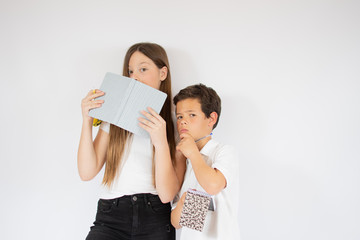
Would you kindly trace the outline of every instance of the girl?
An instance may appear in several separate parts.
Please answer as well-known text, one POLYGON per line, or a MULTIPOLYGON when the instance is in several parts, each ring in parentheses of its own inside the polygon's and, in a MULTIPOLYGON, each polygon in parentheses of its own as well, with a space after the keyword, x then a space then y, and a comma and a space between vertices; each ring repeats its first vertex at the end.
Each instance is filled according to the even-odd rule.
POLYGON ((138 136, 116 126, 105 122, 101 123, 98 133, 94 141, 92 137, 92 126, 93 120, 88 114, 90 109, 101 107, 103 100, 94 100, 105 93, 99 90, 90 91, 82 101, 82 112, 83 120, 82 129, 78 152, 78 168, 81 179, 87 181, 95 177, 105 164, 105 171, 102 183, 107 187, 105 193, 98 202, 98 207, 95 221, 86 239, 89 240, 114 239, 175 239, 175 231, 170 222, 171 207, 170 203, 180 188, 180 182, 174 169, 175 161, 175 151, 174 128, 171 116, 171 78, 167 54, 161 46, 151 43, 139 43, 129 47, 124 60, 123 75, 134 79, 166 93, 168 95, 160 115, 150 108, 141 112, 147 119, 139 117, 139 124, 150 134, 150 139, 138 136))

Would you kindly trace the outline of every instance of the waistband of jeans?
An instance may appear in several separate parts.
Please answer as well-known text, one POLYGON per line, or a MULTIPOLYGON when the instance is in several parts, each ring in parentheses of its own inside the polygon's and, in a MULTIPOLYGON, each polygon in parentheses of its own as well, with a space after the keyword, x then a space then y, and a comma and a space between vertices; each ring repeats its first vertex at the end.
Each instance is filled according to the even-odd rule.
POLYGON ((137 199, 141 199, 156 200, 160 200, 158 195, 156 195, 149 193, 140 193, 138 194, 128 195, 124 195, 124 196, 117 198, 120 199, 133 199, 135 196, 137 199))
POLYGON ((142 201, 147 204, 149 201, 152 202, 161 202, 161 201, 158 195, 156 195, 148 193, 138 193, 140 194, 126 195, 117 198, 111 199, 100 199, 100 201, 106 202, 110 202, 113 204, 118 205, 120 201, 121 202, 131 202, 142 201))

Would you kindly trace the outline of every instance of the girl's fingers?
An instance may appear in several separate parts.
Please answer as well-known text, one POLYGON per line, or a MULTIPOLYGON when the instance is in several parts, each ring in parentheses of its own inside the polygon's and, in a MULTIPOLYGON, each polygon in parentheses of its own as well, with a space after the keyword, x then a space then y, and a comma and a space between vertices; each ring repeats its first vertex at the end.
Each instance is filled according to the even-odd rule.
POLYGON ((104 103, 104 100, 95 100, 91 102, 97 104, 99 103, 102 104, 104 103))
POLYGON ((88 101, 84 103, 85 106, 89 106, 96 105, 100 104, 101 106, 104 102, 104 100, 96 100, 92 101, 88 101))
POLYGON ((158 121, 157 118, 156 118, 151 114, 143 110, 142 109, 141 114, 142 114, 149 120, 153 123, 156 123, 158 121))
POLYGON ((104 92, 97 92, 99 93, 92 94, 90 98, 92 100, 94 100, 99 97, 104 95, 104 92))
POLYGON ((164 124, 165 122, 165 120, 154 110, 151 108, 149 107, 147 108, 149 112, 147 112, 143 110, 141 112, 144 116, 155 124, 164 124))
POLYGON ((90 106, 93 106, 93 104, 96 104, 95 107, 88 108, 91 109, 96 107, 100 107, 104 102, 104 100, 95 100, 95 98, 99 97, 105 94, 105 93, 99 90, 96 90, 97 93, 93 93, 93 90, 88 93, 88 94, 82 101, 82 106, 86 108, 90 106))
POLYGON ((140 118, 137 119, 141 122, 139 123, 141 123, 146 126, 151 127, 155 124, 154 123, 150 121, 140 117, 140 118))
POLYGON ((90 95, 100 93, 104 93, 100 90, 98 89, 93 89, 89 91, 88 95, 90 95))
POLYGON ((101 107, 104 102, 104 100, 95 100, 95 98, 99 97, 105 94, 105 93, 100 90, 96 89, 89 91, 89 92, 84 99, 82 99, 81 105, 83 117, 89 117, 89 111, 92 109, 101 107))
POLYGON ((88 102, 85 106, 85 111, 88 112, 92 109, 101 107, 104 102, 103 100, 95 100, 97 101, 92 101, 88 102))
POLYGON ((102 106, 102 103, 93 103, 92 105, 91 103, 91 108, 89 109, 92 109, 97 108, 102 106))
POLYGON ((142 128, 148 132, 152 131, 151 130, 151 128, 150 127, 146 125, 141 122, 139 122, 139 124, 142 128))
POLYGON ((89 101, 91 101, 98 97, 103 96, 105 93, 100 90, 96 89, 92 90, 90 90, 86 98, 89 101))
POLYGON ((148 110, 152 115, 154 117, 158 120, 161 121, 163 121, 163 119, 155 110, 150 107, 147 108, 148 110))

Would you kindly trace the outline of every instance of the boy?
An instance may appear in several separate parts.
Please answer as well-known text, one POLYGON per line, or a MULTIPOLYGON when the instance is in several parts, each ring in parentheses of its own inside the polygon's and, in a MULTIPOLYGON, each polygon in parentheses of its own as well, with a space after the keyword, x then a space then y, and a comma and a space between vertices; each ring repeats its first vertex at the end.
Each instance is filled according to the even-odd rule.
POLYGON ((177 168, 185 172, 184 181, 179 194, 180 198, 171 214, 171 221, 174 227, 178 229, 182 227, 179 224, 181 213, 187 190, 190 188, 205 192, 214 196, 216 210, 207 212, 204 228, 202 232, 196 231, 192 229, 184 227, 181 232, 180 239, 222 239, 226 240, 235 239, 240 239, 239 233, 238 216, 238 190, 239 186, 237 174, 238 164, 233 151, 229 146, 222 145, 212 139, 211 135, 213 130, 217 125, 221 110, 221 100, 214 90, 202 84, 196 84, 188 87, 180 91, 174 98, 174 103, 176 106, 177 129, 179 134, 180 140, 176 148, 187 160, 181 164, 177 164, 177 168))

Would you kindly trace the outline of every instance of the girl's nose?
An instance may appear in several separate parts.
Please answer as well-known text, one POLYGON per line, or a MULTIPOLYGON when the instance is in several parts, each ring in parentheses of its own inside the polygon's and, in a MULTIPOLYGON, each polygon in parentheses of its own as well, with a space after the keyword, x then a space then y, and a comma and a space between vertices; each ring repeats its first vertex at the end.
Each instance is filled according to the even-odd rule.
POLYGON ((137 74, 133 73, 131 73, 129 77, 134 79, 138 81, 138 77, 137 74))

